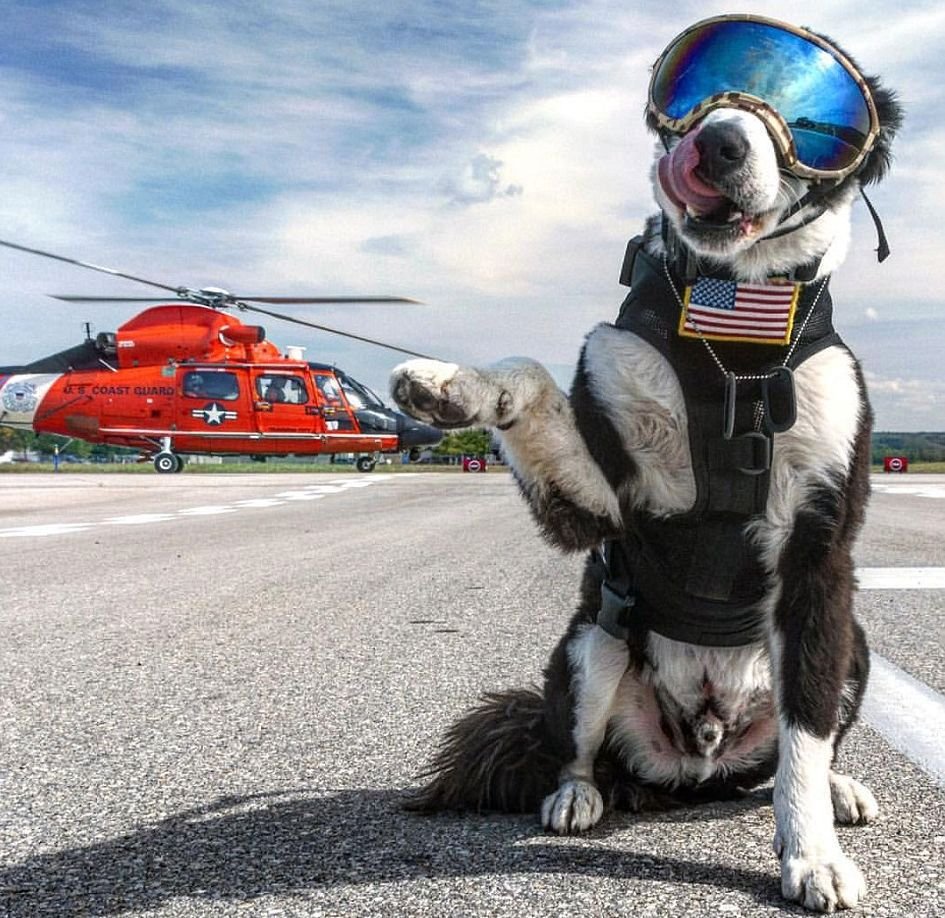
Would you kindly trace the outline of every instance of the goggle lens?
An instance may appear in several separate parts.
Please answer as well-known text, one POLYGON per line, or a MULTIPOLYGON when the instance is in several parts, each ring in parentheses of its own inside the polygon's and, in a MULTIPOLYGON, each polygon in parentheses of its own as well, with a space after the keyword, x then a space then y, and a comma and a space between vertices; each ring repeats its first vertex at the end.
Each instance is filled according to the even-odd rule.
POLYGON ((713 20, 678 37, 667 49, 651 82, 651 103, 665 116, 673 120, 684 118, 699 104, 721 92, 740 92, 755 96, 774 108, 787 124, 795 144, 798 161, 809 168, 825 171, 841 171, 855 162, 865 148, 871 133, 872 117, 865 91, 845 65, 828 51, 799 34, 765 22, 738 20, 713 20))

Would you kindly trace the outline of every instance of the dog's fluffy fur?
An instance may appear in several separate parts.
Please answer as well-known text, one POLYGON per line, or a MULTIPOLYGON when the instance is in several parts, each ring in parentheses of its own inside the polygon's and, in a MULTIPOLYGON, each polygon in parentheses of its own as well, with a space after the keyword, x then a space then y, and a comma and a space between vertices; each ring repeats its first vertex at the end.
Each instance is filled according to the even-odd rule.
MULTIPOLYGON (((734 794, 775 774, 775 850, 781 859, 783 895, 821 912, 855 905, 866 887, 858 867, 840 850, 833 823, 862 823, 877 816, 877 803, 867 787, 831 769, 838 743, 856 716, 869 668, 864 634, 852 615, 854 572, 851 550, 867 500, 871 414, 857 361, 844 346, 832 346, 809 358, 796 371, 797 421, 790 430, 776 435, 767 512, 748 525, 766 572, 766 641, 733 648, 695 646, 650 633, 622 642, 594 624, 600 604, 600 572, 588 563, 579 608, 546 667, 544 689, 496 692, 452 727, 413 805, 420 809, 461 808, 540 811, 543 826, 558 833, 580 832, 595 825, 609 806, 636 810, 734 794)), ((408 361, 394 370, 390 388, 399 405, 421 420, 446 427, 487 426, 498 429, 505 454, 545 538, 568 551, 586 551, 623 532, 632 513, 664 517, 689 510, 696 496, 683 393, 675 373, 661 353, 632 333, 607 324, 596 327, 586 340, 570 397, 563 395, 540 364, 518 358, 484 370, 427 360, 408 361)), ((833 189, 826 213, 803 227, 804 209, 788 225, 801 227, 776 239, 765 239, 807 184, 781 170, 765 127, 754 115, 734 109, 714 109, 697 127, 722 123, 745 138, 750 148, 743 167, 713 183, 748 219, 740 231, 720 233, 693 224, 653 178, 661 214, 693 250, 731 269, 738 278, 757 282, 823 255, 820 277, 832 272, 845 257, 852 202, 860 185, 881 179, 901 114, 893 95, 871 80, 883 130, 862 171, 833 189)), ((660 249, 659 233, 649 233, 651 249, 660 249)))

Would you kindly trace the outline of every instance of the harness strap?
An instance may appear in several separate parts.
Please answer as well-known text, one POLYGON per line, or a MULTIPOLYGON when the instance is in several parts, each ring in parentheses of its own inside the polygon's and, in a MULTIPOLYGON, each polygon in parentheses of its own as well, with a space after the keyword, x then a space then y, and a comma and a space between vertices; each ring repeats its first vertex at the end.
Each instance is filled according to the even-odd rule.
POLYGON ((744 434, 727 439, 722 438, 711 440, 707 443, 707 455, 709 470, 735 470, 748 475, 758 475, 770 470, 772 455, 772 439, 762 432, 749 432, 744 434))
MULTIPOLYGON (((638 555, 632 575, 625 545, 621 541, 613 540, 604 543, 592 556, 601 580, 601 605, 595 623, 615 639, 626 641, 634 630, 652 631, 674 640, 706 646, 741 646, 759 640, 763 633, 764 618, 755 600, 736 607, 724 601, 695 597, 674 585, 655 564, 649 563, 644 555, 638 555)), ((711 545, 707 545, 708 552, 702 556, 706 565, 712 566, 711 545)), ((719 529, 718 535, 723 537, 727 534, 719 529)))
POLYGON ((596 622, 600 627, 614 638, 624 641, 628 640, 631 632, 632 612, 636 604, 636 600, 628 566, 624 555, 616 542, 609 541, 602 544, 591 556, 601 575, 601 605, 597 615, 596 622))

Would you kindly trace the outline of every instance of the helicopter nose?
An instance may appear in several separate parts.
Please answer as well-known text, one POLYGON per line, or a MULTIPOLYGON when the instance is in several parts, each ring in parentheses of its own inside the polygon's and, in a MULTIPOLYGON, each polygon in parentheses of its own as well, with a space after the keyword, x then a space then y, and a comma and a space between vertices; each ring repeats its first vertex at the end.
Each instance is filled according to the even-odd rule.
POLYGON ((418 422, 411 418, 405 418, 399 434, 401 449, 408 449, 416 447, 435 446, 442 440, 443 432, 432 426, 418 422))

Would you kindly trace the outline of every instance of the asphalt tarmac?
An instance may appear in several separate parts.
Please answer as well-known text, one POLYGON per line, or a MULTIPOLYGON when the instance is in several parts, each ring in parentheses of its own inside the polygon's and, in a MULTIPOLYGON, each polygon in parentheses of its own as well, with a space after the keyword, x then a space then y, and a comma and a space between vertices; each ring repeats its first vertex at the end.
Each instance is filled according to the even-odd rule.
MULTIPOLYGON (((571 613, 580 561, 543 546, 508 475, 185 475, 0 475, 0 916, 152 915, 157 916, 758 916, 806 914, 780 898, 769 787, 736 802, 696 807, 658 816, 611 815, 585 837, 559 838, 544 834, 534 816, 413 816, 398 806, 448 723, 487 689, 533 683, 571 613)), ((841 843, 864 870, 871 891, 856 915, 926 917, 945 915, 945 784, 863 723, 846 740, 841 768, 871 786, 883 811, 871 826, 840 829, 841 843)), ((945 478, 879 477, 857 560, 863 568, 945 568, 945 478)), ((934 707, 945 690, 943 590, 863 589, 856 605, 878 655, 916 680, 934 707)), ((906 704, 892 689, 889 705, 906 704)))

